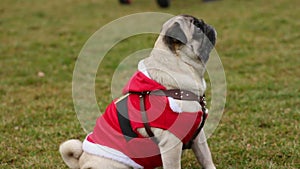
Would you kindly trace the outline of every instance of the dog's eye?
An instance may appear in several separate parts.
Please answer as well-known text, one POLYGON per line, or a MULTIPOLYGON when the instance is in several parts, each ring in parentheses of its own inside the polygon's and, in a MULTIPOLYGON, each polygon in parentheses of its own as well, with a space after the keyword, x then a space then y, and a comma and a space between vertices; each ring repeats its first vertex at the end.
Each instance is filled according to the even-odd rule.
POLYGON ((204 30, 203 24, 204 26, 204 24, 202 20, 200 20, 200 21, 195 19, 194 21, 193 19, 193 24, 198 28, 200 28, 203 32, 204 30))

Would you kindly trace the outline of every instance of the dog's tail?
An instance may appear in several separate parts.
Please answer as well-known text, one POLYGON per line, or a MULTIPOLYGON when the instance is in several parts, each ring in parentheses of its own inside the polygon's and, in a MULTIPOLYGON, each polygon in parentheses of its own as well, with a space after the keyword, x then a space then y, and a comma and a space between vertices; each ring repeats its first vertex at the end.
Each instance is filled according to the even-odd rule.
POLYGON ((69 168, 74 169, 78 169, 80 168, 79 163, 79 159, 83 152, 82 147, 82 143, 80 140, 72 139, 61 144, 59 148, 59 151, 64 161, 67 165, 69 168))

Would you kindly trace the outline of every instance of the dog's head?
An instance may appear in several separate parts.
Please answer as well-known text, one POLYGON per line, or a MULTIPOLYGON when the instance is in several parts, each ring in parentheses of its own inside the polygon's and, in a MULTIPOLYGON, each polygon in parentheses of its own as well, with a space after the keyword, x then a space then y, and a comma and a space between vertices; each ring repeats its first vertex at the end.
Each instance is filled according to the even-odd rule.
POLYGON ((213 48, 216 42, 216 33, 215 29, 211 26, 207 24, 202 20, 189 15, 180 15, 172 18, 165 23, 164 24, 161 31, 162 39, 163 43, 167 46, 169 50, 176 54, 179 51, 190 57, 197 57, 201 62, 205 64, 209 58, 209 54, 213 48))

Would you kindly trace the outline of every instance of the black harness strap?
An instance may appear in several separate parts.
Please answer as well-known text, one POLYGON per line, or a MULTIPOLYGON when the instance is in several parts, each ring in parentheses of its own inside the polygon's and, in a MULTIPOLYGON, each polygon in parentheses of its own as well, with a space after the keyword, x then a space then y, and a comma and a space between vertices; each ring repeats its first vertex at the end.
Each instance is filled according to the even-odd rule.
POLYGON ((122 99, 116 103, 117 113, 118 118, 121 130, 127 142, 134 138, 138 137, 138 136, 132 129, 132 127, 129 119, 128 112, 128 106, 127 104, 128 100, 128 96, 126 96, 126 97, 122 99))
POLYGON ((200 95, 200 97, 192 92, 185 90, 175 89, 171 89, 169 90, 155 90, 150 92, 150 95, 164 96, 171 97, 178 100, 197 101, 200 102, 202 98, 200 95))
POLYGON ((147 134, 148 134, 148 135, 152 140, 153 141, 157 144, 158 144, 158 140, 155 138, 154 133, 153 133, 149 124, 148 121, 147 113, 145 109, 145 94, 142 94, 138 97, 140 97, 140 107, 143 123, 145 129, 147 134))
POLYGON ((207 112, 206 105, 205 96, 204 94, 201 98, 200 96, 200 100, 199 102, 202 108, 202 121, 199 127, 195 132, 193 136, 190 141, 183 145, 183 149, 191 149, 192 145, 193 145, 194 141, 199 134, 203 128, 207 117, 207 112))

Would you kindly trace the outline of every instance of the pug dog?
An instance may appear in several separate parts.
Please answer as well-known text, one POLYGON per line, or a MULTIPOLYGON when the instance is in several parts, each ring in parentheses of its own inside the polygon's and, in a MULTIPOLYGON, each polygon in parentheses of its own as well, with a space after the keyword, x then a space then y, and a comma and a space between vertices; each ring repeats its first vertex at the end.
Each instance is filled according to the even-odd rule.
POLYGON ((207 24, 202 20, 189 15, 179 15, 170 19, 163 24, 161 31, 149 56, 139 62, 137 71, 131 78, 123 90, 124 96, 113 101, 107 108, 104 114, 97 119, 95 126, 94 131, 87 136, 83 142, 73 139, 65 142, 61 144, 59 150, 62 157, 67 166, 74 169, 118 169, 141 168, 151 168, 162 167, 165 169, 181 169, 181 156, 184 146, 190 144, 187 147, 192 149, 197 159, 205 169, 213 169, 215 168, 203 129, 203 125, 206 117, 206 110, 204 106, 203 97, 206 87, 204 78, 205 66, 209 58, 209 54, 214 47, 216 40, 217 33, 213 27, 207 24))

